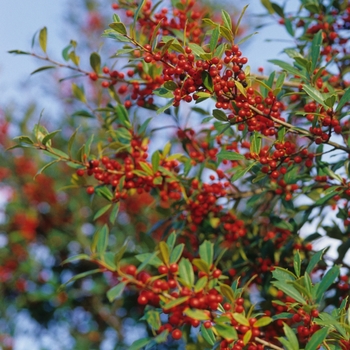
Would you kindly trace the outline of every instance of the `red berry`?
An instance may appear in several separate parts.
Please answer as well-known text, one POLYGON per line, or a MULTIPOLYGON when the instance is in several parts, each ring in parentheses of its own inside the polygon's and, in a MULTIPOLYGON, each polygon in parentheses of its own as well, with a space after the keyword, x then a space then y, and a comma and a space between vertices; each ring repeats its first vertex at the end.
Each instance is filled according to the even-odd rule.
POLYGON ((98 75, 94 72, 92 72, 89 74, 89 78, 94 81, 96 81, 98 79, 98 75))
POLYGON ((87 194, 92 195, 94 192, 95 191, 93 186, 90 186, 86 188, 86 190, 87 194))
POLYGON ((173 338, 173 339, 177 340, 181 339, 182 335, 182 331, 178 329, 174 329, 171 334, 173 338))

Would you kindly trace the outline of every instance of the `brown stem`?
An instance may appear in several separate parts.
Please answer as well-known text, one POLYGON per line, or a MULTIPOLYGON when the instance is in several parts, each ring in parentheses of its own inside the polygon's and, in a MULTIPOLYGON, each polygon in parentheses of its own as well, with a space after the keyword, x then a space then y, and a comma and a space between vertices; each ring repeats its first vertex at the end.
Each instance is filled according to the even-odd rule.
POLYGON ((284 349, 271 343, 257 337, 255 337, 255 341, 256 341, 266 346, 268 346, 273 349, 278 350, 284 350, 284 349))

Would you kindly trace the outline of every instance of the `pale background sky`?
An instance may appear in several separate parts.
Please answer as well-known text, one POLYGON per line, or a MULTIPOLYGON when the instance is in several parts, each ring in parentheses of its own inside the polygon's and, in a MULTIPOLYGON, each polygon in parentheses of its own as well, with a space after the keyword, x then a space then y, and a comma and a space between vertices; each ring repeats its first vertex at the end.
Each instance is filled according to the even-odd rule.
MULTIPOLYGON (((66 36, 63 19, 65 5, 70 2, 66 0, 0 0, 1 7, 0 18, 0 108, 10 102, 20 103, 24 99, 29 101, 33 99, 40 100, 40 91, 34 87, 44 75, 30 76, 32 71, 44 64, 27 56, 17 56, 8 54, 7 51, 15 49, 30 51, 33 34, 44 26, 48 27, 48 50, 51 56, 61 60, 61 51, 68 44, 70 37, 66 36), (16 88, 24 83, 28 88, 23 96, 23 90, 19 95, 16 88)), ((255 73, 260 66, 265 67, 267 72, 273 67, 265 61, 275 58, 286 58, 280 54, 282 48, 290 45, 280 42, 280 40, 291 40, 283 27, 277 24, 260 29, 258 34, 251 38, 243 50, 243 55, 249 57, 249 64, 255 73), (276 42, 265 42, 266 38, 279 40, 276 42)), ((249 17, 252 13, 256 14, 264 12, 259 0, 250 0, 244 1, 236 0, 235 4, 240 7, 250 3, 248 14, 249 22, 259 23, 257 18, 249 17)), ((18 337, 15 345, 14 350, 30 349, 35 350, 39 349, 38 343, 28 335, 18 337)), ((43 96, 40 108, 50 108, 48 101, 43 96)), ((295 6, 296 2, 289 1, 287 6, 295 6)), ((61 349, 60 345, 56 343, 54 349, 61 349)), ((52 337, 47 337, 48 343, 52 341, 52 337)), ((329 243, 324 242, 323 246, 329 243)))

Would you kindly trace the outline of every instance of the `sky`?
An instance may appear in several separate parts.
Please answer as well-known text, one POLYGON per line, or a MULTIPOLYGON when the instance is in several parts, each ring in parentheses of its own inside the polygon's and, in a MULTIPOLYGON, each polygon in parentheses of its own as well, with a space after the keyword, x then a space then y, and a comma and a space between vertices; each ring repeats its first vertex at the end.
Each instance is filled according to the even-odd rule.
MULTIPOLYGON (((45 96, 37 95, 42 93, 35 86, 44 75, 29 76, 31 72, 40 66, 42 63, 26 56, 9 55, 6 51, 17 49, 30 52, 33 34, 45 26, 48 28, 48 50, 51 56, 61 59, 61 50, 67 45, 69 39, 66 35, 63 19, 64 9, 67 4, 67 0, 25 0, 2 1, 0 15, 0 109, 10 101, 18 104, 24 99, 42 98, 42 108, 46 108, 50 102, 45 100, 45 96), (20 96, 17 88, 22 85, 28 87, 24 96, 22 90, 20 96)), ((285 40, 290 40, 283 27, 277 24, 273 24, 261 29, 258 34, 251 38, 243 48, 243 55, 249 57, 249 64, 253 72, 257 72, 258 67, 263 66, 267 72, 272 69, 272 65, 266 63, 268 59, 283 58, 287 56, 281 56, 281 47, 287 46, 285 40), (266 38, 275 39, 279 41, 266 42, 266 38)), ((265 11, 258 0, 236 0, 235 4, 240 7, 250 3, 247 18, 258 23, 259 19, 249 15, 262 13, 265 11)), ((27 348, 28 340, 20 337, 14 350, 21 350, 27 348)), ((32 350, 37 350, 35 342, 31 346, 32 350)), ((289 1, 287 6, 291 6, 296 2, 289 1)))

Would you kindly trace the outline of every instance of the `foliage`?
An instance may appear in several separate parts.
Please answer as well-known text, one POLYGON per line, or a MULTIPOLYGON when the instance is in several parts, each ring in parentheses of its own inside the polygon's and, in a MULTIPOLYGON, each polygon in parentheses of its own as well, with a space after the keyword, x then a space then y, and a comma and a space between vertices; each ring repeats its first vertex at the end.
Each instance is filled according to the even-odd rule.
MULTIPOLYGON (((47 62, 32 73, 50 74, 51 68, 67 68, 78 75, 61 78, 63 84, 70 84, 70 115, 54 130, 45 120, 45 112, 29 133, 30 108, 21 125, 21 133, 12 144, 8 138, 8 121, 1 125, 2 164, 0 171, 2 190, 9 194, 4 225, 7 243, 0 250, 1 307, 4 321, 11 316, 10 303, 18 310, 26 308, 32 317, 45 326, 53 320, 69 319, 71 333, 80 348, 99 348, 109 327, 117 333, 116 348, 126 348, 125 320, 135 319, 135 324, 144 326, 145 336, 131 344, 128 349, 166 348, 255 350, 266 349, 348 349, 350 345, 349 274, 348 250, 350 246, 349 115, 350 91, 348 85, 350 7, 346 1, 300 1, 300 12, 287 14, 284 7, 269 1, 261 1, 268 12, 263 16, 276 18, 293 39, 294 46, 284 49, 290 60, 271 59, 277 70, 266 76, 252 72, 240 47, 252 34, 246 35, 241 28, 246 6, 241 14, 215 10, 202 3, 184 0, 153 4, 150 0, 137 2, 123 1, 113 4, 113 18, 102 34, 114 52, 109 58, 93 49, 89 56, 90 68, 81 63, 78 43, 73 41, 62 51, 62 61, 49 57, 48 28, 40 29, 37 40, 39 45, 30 52, 15 50, 10 53, 31 55, 47 62), (331 259, 326 251, 316 251, 313 246, 323 235, 339 241, 337 258, 331 259), (87 312, 85 329, 71 321, 79 307, 87 312), (39 259, 44 250, 51 260, 39 259), (336 219, 330 222, 329 211, 336 213, 336 219)), ((104 18, 95 12, 94 30, 101 30, 104 18)), ((15 324, 7 322, 7 333, 13 336, 15 324)))

